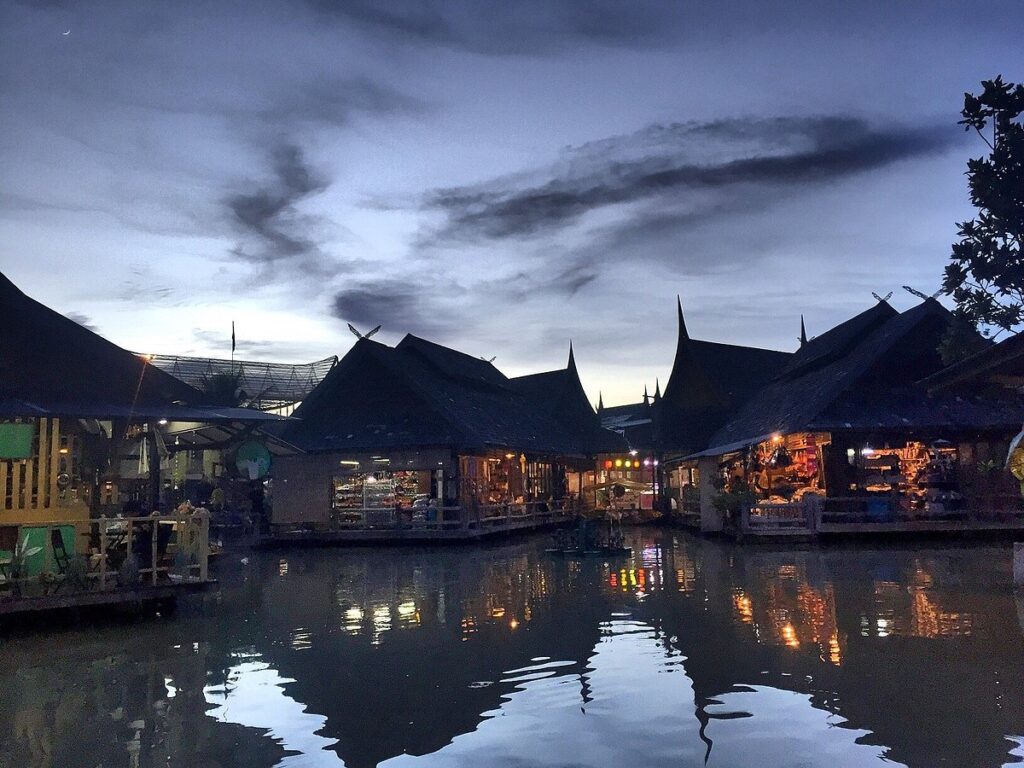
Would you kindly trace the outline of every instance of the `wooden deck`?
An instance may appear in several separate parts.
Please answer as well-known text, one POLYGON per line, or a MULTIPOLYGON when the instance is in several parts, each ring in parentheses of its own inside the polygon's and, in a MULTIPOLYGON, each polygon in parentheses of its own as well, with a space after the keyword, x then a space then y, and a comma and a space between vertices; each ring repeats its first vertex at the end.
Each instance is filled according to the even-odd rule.
POLYGON ((173 601, 181 594, 203 590, 212 584, 208 577, 209 549, 209 515, 205 512, 123 518, 86 518, 19 525, 14 551, 6 553, 0 560, 0 619, 75 610, 126 607, 173 601))
POLYGON ((93 591, 45 594, 29 596, 0 596, 0 621, 15 617, 84 609, 144 607, 156 603, 164 603, 176 600, 180 595, 193 593, 207 589, 216 584, 215 580, 200 581, 196 580, 177 584, 149 585, 93 591))

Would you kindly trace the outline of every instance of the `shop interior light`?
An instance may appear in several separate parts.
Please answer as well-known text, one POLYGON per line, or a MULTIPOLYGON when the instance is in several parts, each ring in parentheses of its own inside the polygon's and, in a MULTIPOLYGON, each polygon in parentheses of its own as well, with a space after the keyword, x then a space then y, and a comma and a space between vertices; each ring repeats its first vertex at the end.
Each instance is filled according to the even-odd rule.
POLYGON ((167 424, 168 420, 166 418, 162 418, 158 420, 158 424, 162 426, 167 424))
POLYGON ((515 458, 515 454, 513 453, 505 453, 505 458, 510 460, 515 458))
POLYGON ((650 466, 651 462, 652 461, 648 458, 643 460, 643 464, 645 467, 650 466))
POLYGON ((339 463, 341 465, 358 467, 360 462, 353 460, 340 460, 339 463))
POLYGON ((873 455, 874 451, 870 446, 865 446, 861 451, 862 456, 869 456, 873 455))
POLYGON ((636 456, 638 452, 636 449, 633 449, 629 451, 629 452, 631 456, 636 456))
POLYGON ((655 459, 653 462, 654 467, 655 466, 659 466, 659 460, 655 459))
POLYGON ((774 433, 772 436, 772 442, 777 443, 781 442, 783 438, 781 434, 779 433, 774 433))

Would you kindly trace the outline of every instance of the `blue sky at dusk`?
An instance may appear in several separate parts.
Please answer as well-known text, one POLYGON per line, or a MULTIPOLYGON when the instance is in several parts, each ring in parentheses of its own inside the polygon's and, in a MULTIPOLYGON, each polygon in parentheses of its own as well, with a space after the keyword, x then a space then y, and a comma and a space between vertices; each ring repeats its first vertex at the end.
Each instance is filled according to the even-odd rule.
POLYGON ((792 350, 803 313, 811 336, 871 305, 874 290, 902 309, 917 301, 900 286, 935 292, 959 221, 971 215, 963 169, 985 147, 956 124, 964 93, 995 74, 1021 81, 1024 3, 726 2, 711 4, 628 2, 330 2, 4 2, 0 2, 0 269, 29 294, 133 350, 220 356, 229 355, 231 320, 238 324, 238 357, 300 362, 346 352, 354 340, 345 325, 384 326, 378 338, 394 344, 408 331, 490 359, 509 376, 563 365, 571 337, 586 389, 609 404, 632 400, 668 372, 675 343, 675 295, 682 294, 691 335, 711 340, 792 350))

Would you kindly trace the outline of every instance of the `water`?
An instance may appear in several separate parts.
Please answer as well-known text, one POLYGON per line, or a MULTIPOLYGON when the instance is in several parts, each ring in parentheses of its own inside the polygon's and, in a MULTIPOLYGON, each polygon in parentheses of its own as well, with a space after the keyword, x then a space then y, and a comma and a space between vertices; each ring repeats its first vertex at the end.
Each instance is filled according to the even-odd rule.
POLYGON ((20 633, 0 639, 0 767, 51 766, 302 766, 750 766, 997 766, 1024 761, 1024 599, 1011 589, 1012 553, 1009 547, 774 550, 734 546, 655 531, 633 533, 631 560, 573 562, 545 556, 543 536, 489 548, 309 550, 227 557, 218 567, 219 591, 184 603, 175 615, 80 629, 20 633))

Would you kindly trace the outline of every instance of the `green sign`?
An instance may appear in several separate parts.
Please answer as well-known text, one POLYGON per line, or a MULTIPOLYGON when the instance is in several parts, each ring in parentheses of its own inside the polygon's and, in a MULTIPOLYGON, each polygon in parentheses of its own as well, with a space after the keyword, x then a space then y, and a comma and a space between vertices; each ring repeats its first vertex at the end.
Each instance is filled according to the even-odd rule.
POLYGON ((241 474, 251 480, 262 479, 269 474, 271 463, 271 455, 265 444, 255 441, 248 441, 240 445, 236 452, 235 461, 236 467, 241 474))
POLYGON ((32 457, 33 442, 36 428, 33 423, 0 423, 0 459, 27 459, 32 457))

